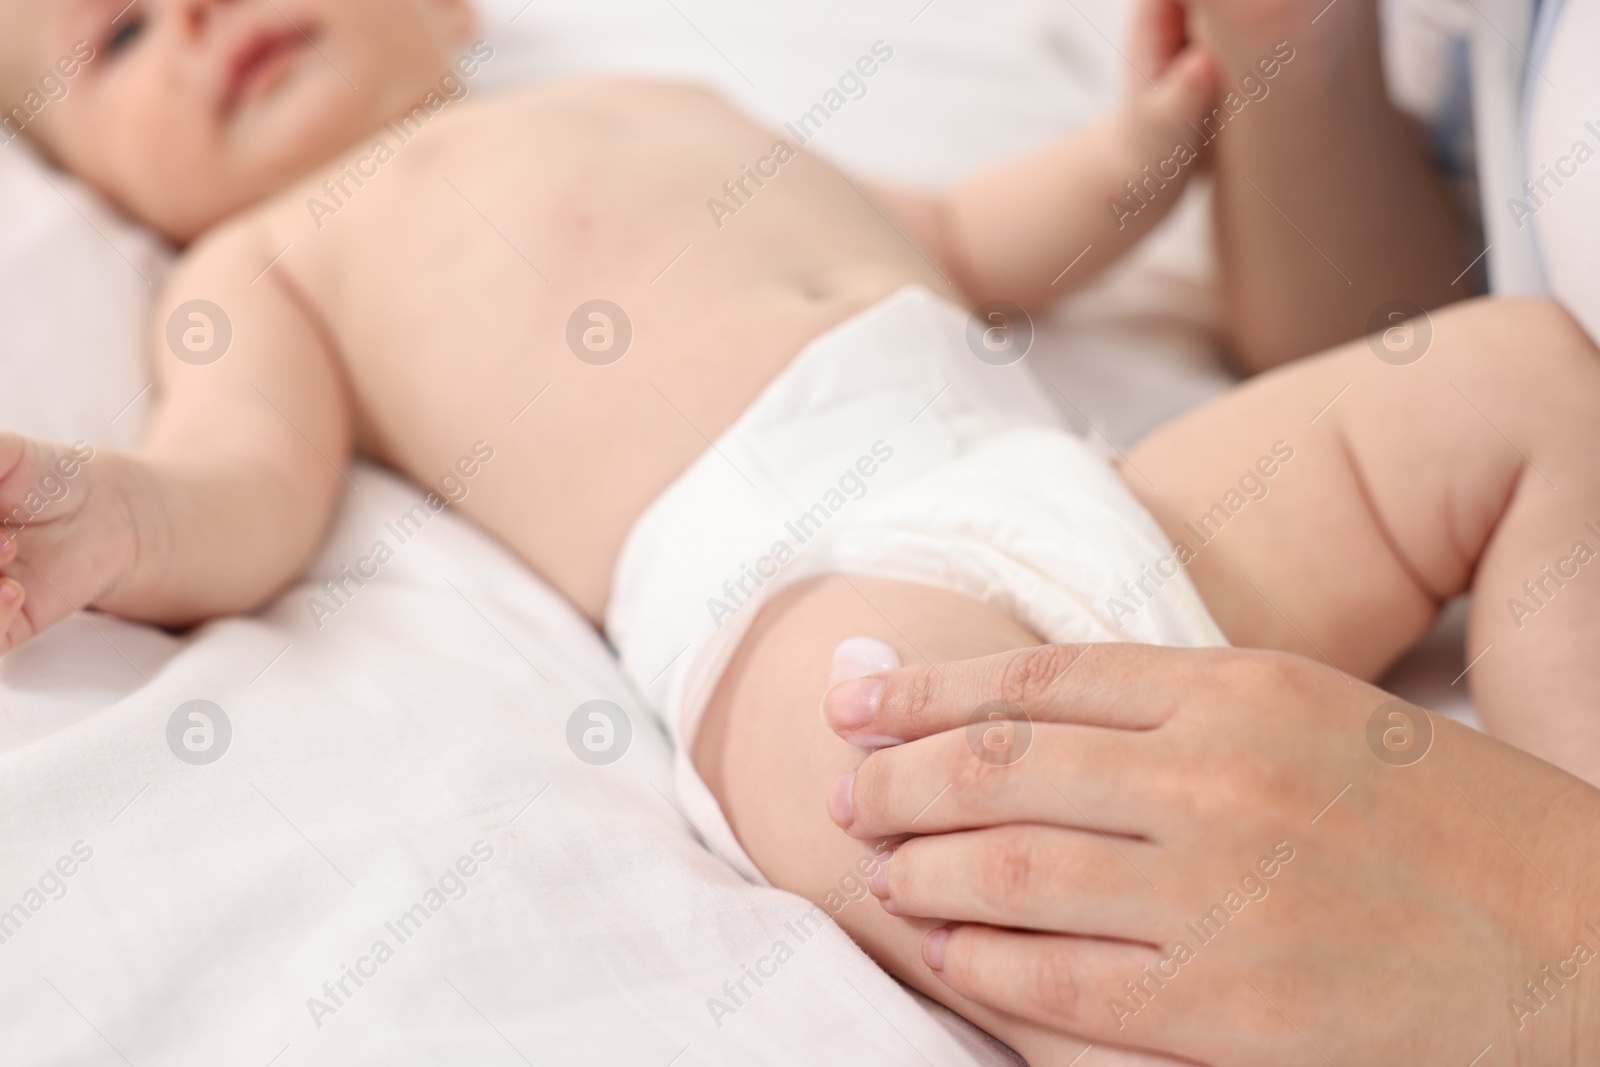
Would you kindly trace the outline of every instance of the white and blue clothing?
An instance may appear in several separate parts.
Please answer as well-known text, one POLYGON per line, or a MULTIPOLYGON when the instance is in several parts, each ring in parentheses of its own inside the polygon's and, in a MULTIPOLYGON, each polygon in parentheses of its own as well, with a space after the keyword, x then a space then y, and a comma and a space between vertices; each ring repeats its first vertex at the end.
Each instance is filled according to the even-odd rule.
POLYGON ((1390 0, 1388 11, 1391 35, 1390 64, 1394 82, 1410 85, 1411 106, 1426 111, 1443 155, 1464 154, 1475 175, 1481 204, 1490 288, 1498 295, 1547 295, 1560 300, 1594 338, 1600 342, 1600 62, 1600 0, 1390 0))

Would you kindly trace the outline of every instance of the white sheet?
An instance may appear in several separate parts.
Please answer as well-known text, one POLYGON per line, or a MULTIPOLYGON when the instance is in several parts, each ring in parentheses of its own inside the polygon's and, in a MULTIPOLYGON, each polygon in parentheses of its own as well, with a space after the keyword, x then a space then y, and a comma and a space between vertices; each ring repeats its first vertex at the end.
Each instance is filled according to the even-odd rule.
MULTIPOLYGON (((795 897, 745 884, 694 840, 671 805, 667 746, 628 693, 603 643, 538 581, 474 529, 441 515, 319 632, 298 589, 257 619, 223 621, 180 639, 97 615, 68 623, 0 666, 0 910, 20 900, 77 841, 94 855, 0 947, 0 1062, 24 1064, 496 1064, 894 1063, 995 1064, 1011 1057, 945 1012, 931 1012, 869 962, 834 926, 806 941, 757 995, 719 1026, 707 1007, 807 909, 795 897), (568 715, 592 698, 612 699, 632 711, 633 747, 610 768, 581 764, 565 746, 568 715), (184 764, 167 749, 166 722, 180 703, 213 700, 233 721, 231 749, 211 766, 184 764), (384 929, 480 839, 495 855, 406 945, 384 929), (397 952, 319 1028, 307 1004, 382 937, 397 952)), ((58 175, 26 165, 16 145, 0 151, 0 423, 32 434, 121 446, 136 440, 147 397, 136 323, 165 266, 157 248, 58 175)), ((1052 60, 1023 3, 997 19, 978 6, 945 0, 928 11, 817 6, 742 60, 764 78, 788 68, 806 100, 876 38, 895 36, 900 64, 822 138, 879 146, 891 113, 871 110, 893 100, 903 115, 937 99, 941 111, 921 116, 922 151, 881 151, 934 183, 1087 114, 1097 103, 1083 86, 1101 80, 1052 60), (1012 105, 1002 123, 963 93, 975 86, 1012 105)), ((669 6, 568 4, 526 10, 508 35, 509 4, 490 13, 505 82, 523 62, 695 71, 721 62, 669 6)), ((361 555, 414 497, 390 476, 362 468, 313 581, 361 555)), ((784 20, 734 4, 680 6, 713 34, 730 19, 752 27, 784 20)), ((1081 23, 1067 43, 1104 64, 1104 42, 1081 23)))
MULTIPOLYGON (((893 1062, 908 1056, 907 1039, 936 1062, 979 1063, 832 926, 801 946, 770 986, 718 1029, 705 1006, 804 909, 795 897, 746 885, 688 836, 671 802, 667 743, 633 701, 601 640, 521 566, 466 523, 439 516, 318 632, 304 604, 309 584, 257 619, 220 622, 183 641, 102 617, 72 622, 5 662, 0 766, 0 908, 9 907, 79 840, 93 856, 0 947, 0 1061, 12 1063, 259 1064, 308 1064, 517 1063, 519 1052, 534 1062, 617 1064, 690 1063, 893 1062), (599 697, 627 708, 635 731, 627 756, 608 768, 579 763, 565 745, 568 712, 599 697), (167 718, 182 702, 215 700, 233 722, 232 747, 209 767, 180 762, 167 747, 167 718), (407 943, 387 928, 480 840, 494 853, 407 943), (395 952, 342 1006, 321 990, 382 939, 395 952)), ((390 476, 364 468, 317 571, 326 576, 365 551, 416 495, 390 476)))
MULTIPOLYGON (((94 856, 0 948, 0 1063, 256 1065, 866 1063, 999 1064, 1010 1057, 944 1012, 931 1011, 872 965, 835 927, 805 943, 748 1004, 717 1027, 706 1005, 806 909, 796 897, 747 885, 691 838, 671 804, 666 744, 639 711, 602 642, 526 570, 475 530, 445 514, 318 632, 298 588, 259 618, 221 622, 180 639, 97 615, 70 622, 0 665, 0 912, 25 899, 47 869, 81 840, 94 856), (495 855, 319 1029, 306 1003, 480 839, 495 855), (595 697, 628 707, 635 732, 629 753, 610 768, 581 764, 565 746, 567 716, 595 697), (223 706, 235 730, 227 755, 209 767, 184 764, 167 748, 166 725, 177 705, 200 698, 223 706)), ((818 0, 784 10, 720 0, 493 0, 487 30, 499 53, 487 74, 502 83, 606 68, 707 78, 777 123, 810 106, 874 40, 892 41, 897 58, 810 146, 875 177, 938 186, 1093 114, 1119 79, 1120 2, 818 0)), ((158 249, 64 179, 29 166, 15 145, 0 151, 0 425, 46 436, 115 445, 135 441, 148 395, 135 325, 165 266, 158 249)), ((1038 361, 1072 399, 1069 419, 1094 421, 1119 443, 1224 383, 1209 364, 1204 212, 1195 208, 1097 294, 1075 303, 1073 333, 1043 330, 1038 361)), ((361 555, 415 496, 391 477, 363 467, 312 581, 361 555)))

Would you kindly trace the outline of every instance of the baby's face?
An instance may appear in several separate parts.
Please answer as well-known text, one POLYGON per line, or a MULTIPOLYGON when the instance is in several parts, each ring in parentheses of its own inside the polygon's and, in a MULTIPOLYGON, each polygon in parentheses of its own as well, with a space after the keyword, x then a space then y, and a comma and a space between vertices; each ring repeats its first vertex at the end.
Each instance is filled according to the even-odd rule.
POLYGON ((475 25, 470 0, 103 0, 0 0, 0 118, 14 134, 21 126, 63 166, 89 180, 134 215, 182 243, 278 190, 422 98, 453 62, 475 25))

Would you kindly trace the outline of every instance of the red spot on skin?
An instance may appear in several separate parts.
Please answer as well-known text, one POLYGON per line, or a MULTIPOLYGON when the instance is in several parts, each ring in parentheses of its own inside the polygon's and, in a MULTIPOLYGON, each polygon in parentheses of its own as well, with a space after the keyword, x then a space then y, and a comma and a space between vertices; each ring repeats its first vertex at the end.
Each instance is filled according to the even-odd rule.
POLYGON ((589 247, 594 241, 597 228, 595 216, 576 195, 569 195, 558 202, 552 213, 558 237, 571 248, 580 249, 589 247))
POLYGON ((566 195, 554 204, 544 218, 547 232, 543 240, 559 250, 557 254, 561 260, 571 265, 585 261, 598 254, 599 223, 595 213, 580 203, 576 195, 566 195))

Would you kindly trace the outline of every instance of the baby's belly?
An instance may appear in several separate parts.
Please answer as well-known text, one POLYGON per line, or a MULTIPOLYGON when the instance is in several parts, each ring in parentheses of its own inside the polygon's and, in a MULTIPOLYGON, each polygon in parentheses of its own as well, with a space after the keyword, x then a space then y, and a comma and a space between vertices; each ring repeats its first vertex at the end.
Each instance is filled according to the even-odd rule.
POLYGON ((495 457, 478 470, 458 506, 513 548, 594 620, 604 609, 617 552, 635 517, 729 425, 810 340, 908 282, 955 296, 948 284, 853 185, 816 157, 779 151, 778 134, 758 128, 706 93, 660 86, 593 84, 520 95, 447 112, 382 167, 352 164, 366 179, 322 190, 314 180, 284 203, 263 246, 295 248, 282 265, 316 307, 348 372, 363 451, 432 486, 476 448, 495 457), (308 213, 298 198, 342 192, 339 210, 308 213))
POLYGON ((881 267, 798 281, 719 279, 723 292, 704 291, 658 305, 640 300, 583 306, 557 347, 544 337, 502 350, 493 336, 462 341, 484 346, 446 363, 422 360, 422 373, 407 381, 366 374, 357 377, 363 450, 447 496, 459 497, 457 508, 504 541, 598 625, 605 610, 618 552, 638 516, 718 438, 811 340, 909 282, 924 280, 913 272, 881 267))

